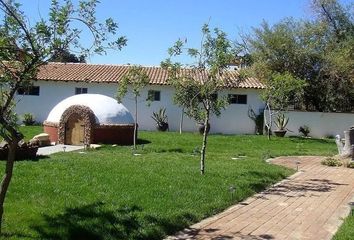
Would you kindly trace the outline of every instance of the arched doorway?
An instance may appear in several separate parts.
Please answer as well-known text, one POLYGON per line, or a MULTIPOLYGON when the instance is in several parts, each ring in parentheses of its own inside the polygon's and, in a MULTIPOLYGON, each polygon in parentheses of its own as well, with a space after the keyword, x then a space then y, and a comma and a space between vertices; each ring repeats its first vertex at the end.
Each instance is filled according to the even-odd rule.
POLYGON ((83 145, 84 143, 85 129, 85 125, 84 121, 80 115, 73 112, 68 119, 65 124, 65 144, 72 145, 83 145))
POLYGON ((58 141, 60 144, 77 145, 91 144, 92 130, 95 124, 95 115, 89 107, 81 105, 72 105, 65 110, 62 115, 60 119, 58 133, 58 141))

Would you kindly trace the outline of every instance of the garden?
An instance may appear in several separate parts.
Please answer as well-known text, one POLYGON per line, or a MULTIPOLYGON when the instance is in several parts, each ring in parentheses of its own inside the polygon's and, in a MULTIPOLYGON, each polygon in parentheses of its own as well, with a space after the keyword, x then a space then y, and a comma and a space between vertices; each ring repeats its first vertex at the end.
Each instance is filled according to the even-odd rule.
MULTIPOLYGON (((136 151, 132 151, 131 146, 117 146, 105 145, 98 149, 75 152, 59 153, 29 161, 16 161, 13 178, 6 201, 2 234, 6 238, 17 239, 160 239, 218 212, 291 175, 294 171, 279 166, 268 164, 265 160, 272 157, 288 155, 332 155, 336 153, 336 147, 333 140, 294 137, 284 138, 273 138, 269 141, 265 136, 247 135, 210 135, 204 176, 199 174, 199 149, 201 136, 195 133, 155 132, 146 132, 141 130, 136 151)), ((20 129, 27 139, 42 131, 40 126, 27 126, 20 129)), ((1 171, 4 171, 5 162, 1 162, 1 171)))

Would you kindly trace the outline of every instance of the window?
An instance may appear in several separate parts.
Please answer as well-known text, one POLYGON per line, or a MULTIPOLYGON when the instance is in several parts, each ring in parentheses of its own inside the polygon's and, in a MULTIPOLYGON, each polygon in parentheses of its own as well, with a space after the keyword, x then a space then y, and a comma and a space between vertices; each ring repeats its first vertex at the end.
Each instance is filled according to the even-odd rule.
POLYGON ((160 101, 160 91, 153 90, 149 90, 148 93, 147 100, 150 101, 160 101))
POLYGON ((232 104, 247 104, 247 95, 233 94, 229 94, 228 97, 229 103, 232 104))
POLYGON ((75 92, 76 96, 78 94, 85 94, 89 91, 88 90, 87 88, 75 88, 75 92))
POLYGON ((19 88, 17 92, 18 95, 28 95, 39 96, 40 94, 40 87, 38 86, 28 86, 30 87, 23 88, 19 88))

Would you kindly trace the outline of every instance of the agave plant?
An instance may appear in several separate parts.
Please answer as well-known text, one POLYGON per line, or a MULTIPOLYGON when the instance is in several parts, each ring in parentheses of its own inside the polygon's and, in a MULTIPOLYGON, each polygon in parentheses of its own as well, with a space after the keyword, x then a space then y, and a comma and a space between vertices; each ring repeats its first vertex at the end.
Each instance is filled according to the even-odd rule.
POLYGON ((152 119, 154 119, 156 123, 158 131, 166 131, 168 128, 168 119, 166 113, 166 108, 160 108, 157 112, 153 112, 152 119))
POLYGON ((278 130, 285 131, 286 129, 286 127, 289 121, 289 118, 287 117, 285 117, 284 113, 280 113, 277 117, 275 123, 276 127, 277 125, 278 130))

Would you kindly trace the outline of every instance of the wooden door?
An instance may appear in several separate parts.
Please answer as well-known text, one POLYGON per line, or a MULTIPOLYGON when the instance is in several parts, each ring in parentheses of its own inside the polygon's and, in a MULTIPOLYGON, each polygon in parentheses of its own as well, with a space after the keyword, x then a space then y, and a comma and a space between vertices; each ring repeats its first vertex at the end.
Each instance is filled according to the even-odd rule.
POLYGON ((72 145, 83 145, 84 143, 84 133, 85 129, 84 127, 84 123, 81 117, 77 114, 72 114, 69 118, 66 124, 65 140, 65 144, 72 145))

